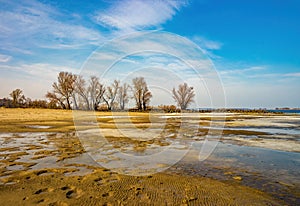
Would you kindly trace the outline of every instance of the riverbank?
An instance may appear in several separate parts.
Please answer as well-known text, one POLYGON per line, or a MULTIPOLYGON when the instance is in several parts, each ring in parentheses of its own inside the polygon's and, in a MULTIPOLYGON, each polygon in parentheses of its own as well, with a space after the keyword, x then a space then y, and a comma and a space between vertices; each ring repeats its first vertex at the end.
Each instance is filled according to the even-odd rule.
MULTIPOLYGON (((241 156, 248 158, 249 151, 242 150, 237 156, 228 156, 228 149, 217 150, 207 160, 202 162, 202 168, 198 167, 199 163, 194 157, 198 155, 190 155, 178 163, 163 171, 143 176, 135 176, 119 174, 109 169, 104 168, 87 154, 85 144, 75 134, 72 111, 60 110, 28 109, 0 109, 0 183, 0 198, 2 203, 6 205, 31 205, 35 204, 48 205, 135 205, 139 204, 152 205, 205 205, 209 204, 218 205, 275 205, 290 204, 297 199, 297 191, 287 201, 277 193, 266 193, 251 184, 244 184, 244 180, 254 182, 237 170, 246 165, 236 168, 233 160, 241 156), (220 168, 226 161, 227 168, 220 168), (218 168, 219 174, 215 173, 218 168), (230 178, 219 178, 218 176, 230 178), (220 156, 225 156, 221 160, 220 156)), ((115 151, 119 150, 129 154, 150 154, 160 148, 166 148, 171 145, 172 141, 191 142, 203 142, 213 119, 213 126, 217 127, 223 124, 228 128, 219 140, 225 144, 231 143, 239 147, 242 141, 233 139, 239 135, 245 135, 239 138, 247 139, 246 136, 266 136, 275 135, 267 131, 253 131, 250 126, 255 127, 261 128, 265 118, 272 118, 265 123, 264 127, 272 126, 283 129, 282 127, 296 130, 298 127, 291 116, 282 123, 282 119, 277 116, 249 116, 233 114, 225 118, 221 116, 212 117, 208 114, 204 114, 200 117, 193 114, 161 114, 151 114, 139 113, 122 113, 109 113, 101 112, 96 114, 99 125, 112 146, 109 150, 111 155, 104 161, 111 161, 115 151), (149 139, 141 142, 120 136, 116 129, 123 130, 131 135, 135 135, 132 125, 149 133, 163 127, 163 137, 159 136, 153 141, 149 139), (186 122, 178 134, 174 135, 179 125, 186 122), (252 124, 247 128, 242 123, 252 124), (160 126, 164 122, 164 127, 160 126)), ((84 131, 96 127, 84 124, 78 128, 84 131)), ((300 188, 296 185, 288 185, 285 187, 300 188)), ((285 138, 289 141, 286 134, 281 133, 285 138)), ((245 168, 246 172, 256 172, 245 168)), ((283 184, 290 184, 289 181, 281 182, 283 184)), ((251 156, 251 160, 255 161, 255 157, 251 156)), ((263 179, 257 182, 264 183, 263 179)), ((211 133, 218 129, 214 128, 211 133)), ((260 170, 266 175, 264 170, 260 170)))

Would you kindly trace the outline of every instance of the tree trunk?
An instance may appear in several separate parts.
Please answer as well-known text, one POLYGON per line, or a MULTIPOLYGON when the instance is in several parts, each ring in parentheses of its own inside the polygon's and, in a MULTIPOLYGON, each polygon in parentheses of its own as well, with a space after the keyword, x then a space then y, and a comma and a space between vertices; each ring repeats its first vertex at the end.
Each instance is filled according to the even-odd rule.
POLYGON ((74 105, 75 109, 78 110, 78 107, 75 95, 73 95, 74 105))
POLYGON ((70 102, 69 98, 66 98, 67 102, 67 109, 71 109, 70 102))
POLYGON ((90 104, 88 98, 84 97, 86 98, 84 98, 86 102, 87 110, 90 110, 90 104))
POLYGON ((66 108, 65 104, 61 101, 59 101, 60 105, 61 105, 62 109, 66 109, 66 108))
POLYGON ((120 109, 123 110, 124 110, 125 106, 125 102, 123 100, 120 104, 120 109))
POLYGON ((95 102, 94 106, 94 110, 97 111, 98 110, 98 106, 95 102))

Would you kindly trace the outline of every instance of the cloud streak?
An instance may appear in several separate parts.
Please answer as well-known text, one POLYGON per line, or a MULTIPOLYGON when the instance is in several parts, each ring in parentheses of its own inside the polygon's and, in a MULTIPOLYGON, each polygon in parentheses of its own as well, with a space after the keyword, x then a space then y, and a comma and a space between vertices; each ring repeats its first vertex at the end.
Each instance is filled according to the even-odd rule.
POLYGON ((12 51, 12 50, 17 52, 22 50, 29 51, 34 47, 41 48, 52 48, 59 49, 63 48, 76 47, 81 44, 97 44, 103 40, 103 36, 98 31, 81 25, 77 23, 72 23, 64 21, 64 19, 70 19, 70 17, 50 6, 36 1, 11 1, 3 3, 5 9, 0 9, 0 14, 1 18, 0 23, 0 41, 2 42, 1 49, 3 50, 12 51))
POLYGON ((106 27, 122 30, 138 30, 146 28, 156 28, 160 26, 167 21, 172 19, 175 14, 184 6, 187 5, 187 1, 179 0, 171 0, 173 1, 161 0, 145 1, 141 0, 126 0, 122 1, 116 1, 105 11, 100 11, 93 17, 97 23, 106 27))
POLYGON ((263 66, 265 65, 261 66, 254 66, 246 68, 240 69, 228 70, 220 71, 219 73, 222 75, 226 75, 233 74, 235 75, 248 74, 250 73, 262 71, 267 69, 267 66, 263 66))
POLYGON ((51 64, 45 63, 38 63, 32 64, 26 63, 28 64, 12 65, 0 65, 0 74, 1 72, 0 80, 1 84, 0 91, 0 98, 7 97, 10 92, 15 89, 19 88, 23 90, 26 96, 34 99, 36 98, 40 98, 44 99, 46 92, 52 89, 51 85, 57 78, 57 74, 61 71, 65 71, 74 73, 78 72, 78 70, 68 67, 60 65, 51 64))
POLYGON ((0 54, 0 61, 1 63, 5 63, 10 61, 12 57, 7 55, 0 54))
POLYGON ((286 77, 300 77, 300 72, 296 72, 298 73, 289 73, 283 75, 286 77))
POLYGON ((56 79, 57 75, 60 71, 64 71, 76 73, 77 70, 65 66, 49 64, 45 63, 37 63, 33 64, 24 64, 11 66, 7 65, 0 65, 0 69, 1 73, 16 73, 21 74, 25 78, 32 78, 40 80, 53 81, 56 79))
POLYGON ((220 50, 222 48, 223 44, 221 42, 210 40, 201 36, 194 36, 192 39, 193 41, 199 45, 202 49, 209 50, 220 50))

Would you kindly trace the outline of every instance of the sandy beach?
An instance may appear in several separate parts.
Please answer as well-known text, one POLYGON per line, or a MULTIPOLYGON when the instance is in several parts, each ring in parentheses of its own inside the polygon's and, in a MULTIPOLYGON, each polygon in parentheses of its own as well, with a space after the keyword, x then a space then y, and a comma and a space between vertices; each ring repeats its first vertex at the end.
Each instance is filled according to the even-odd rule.
POLYGON ((300 115, 264 114, 203 114, 191 113, 181 114, 109 112, 81 113, 80 119, 72 111, 39 109, 0 109, 0 201, 2 205, 188 205, 296 205, 300 202, 299 163, 300 115), (136 156, 151 155, 167 148, 174 152, 189 148, 188 152, 178 162, 168 165, 157 165, 157 171, 152 168, 147 173, 137 170, 135 175, 130 175, 132 171, 129 163, 121 168, 104 168, 105 165, 117 159, 119 153, 136 156), (199 149, 210 138, 219 143, 207 159, 200 162, 198 161, 199 149), (100 127, 102 136, 108 141, 104 146, 93 144, 96 140, 89 131, 100 127), (78 138, 78 134, 85 134, 87 138, 83 136, 78 138), (133 131, 144 131, 137 134, 133 131), (279 162, 281 157, 283 162, 279 162))

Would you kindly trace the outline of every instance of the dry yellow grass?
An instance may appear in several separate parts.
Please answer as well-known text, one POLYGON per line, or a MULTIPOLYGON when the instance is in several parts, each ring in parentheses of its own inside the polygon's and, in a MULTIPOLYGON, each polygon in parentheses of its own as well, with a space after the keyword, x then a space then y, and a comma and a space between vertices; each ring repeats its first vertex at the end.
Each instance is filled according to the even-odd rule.
POLYGON ((46 131, 61 132, 74 130, 72 111, 62 110, 38 109, 14 109, 0 108, 0 132, 30 132, 34 131, 39 132, 48 132, 46 131), (52 128, 32 128, 33 125, 48 126, 52 128))
MULTIPOLYGON (((0 132, 69 132, 75 130, 73 119, 73 110, 65 110, 43 109, 34 109, 28 108, 24 109, 18 108, 14 109, 6 108, 0 108, 0 132), (44 126, 44 128, 34 127, 36 126, 44 126)), ((96 119, 100 122, 104 123, 110 121, 116 121, 109 117, 109 116, 128 115, 132 115, 142 117, 146 117, 138 120, 133 118, 129 119, 134 123, 149 122, 148 113, 142 113, 135 112, 133 113, 117 112, 111 113, 113 112, 89 112, 81 111, 87 115, 95 115, 99 117, 103 116, 108 118, 96 119)), ((87 129, 89 128, 88 124, 85 126, 80 129, 87 129)))

